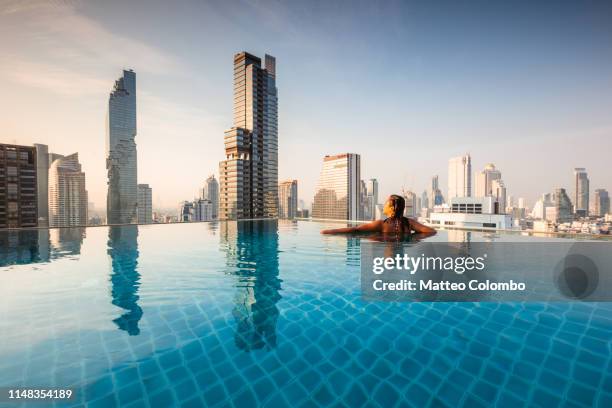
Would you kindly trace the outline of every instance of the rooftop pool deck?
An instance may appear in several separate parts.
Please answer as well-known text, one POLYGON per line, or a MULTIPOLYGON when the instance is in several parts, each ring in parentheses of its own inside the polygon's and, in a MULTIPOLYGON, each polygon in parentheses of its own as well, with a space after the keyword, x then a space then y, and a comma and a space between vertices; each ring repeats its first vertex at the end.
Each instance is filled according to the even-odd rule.
MULTIPOLYGON (((76 395, 71 401, 55 402, 54 406, 124 407, 217 406, 307 407, 311 406, 446 407, 525 406, 612 407, 612 303, 491 303, 370 302, 362 300, 360 282, 360 249, 363 237, 320 235, 320 230, 338 223, 269 220, 256 221, 9 231, 0 231, 0 387, 73 388, 76 395)), ((561 238, 538 238, 516 234, 440 230, 430 241, 554 241, 561 238)), ((0 406, 47 406, 51 403, 33 402, 0 406)))

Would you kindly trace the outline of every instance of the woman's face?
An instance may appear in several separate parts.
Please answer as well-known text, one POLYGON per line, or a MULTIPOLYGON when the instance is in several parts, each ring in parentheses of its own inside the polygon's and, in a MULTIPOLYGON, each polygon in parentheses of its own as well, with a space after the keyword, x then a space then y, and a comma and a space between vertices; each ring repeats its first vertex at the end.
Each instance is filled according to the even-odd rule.
POLYGON ((383 209, 383 213, 388 217, 393 217, 395 214, 394 207, 392 201, 393 200, 388 199, 385 204, 383 209))

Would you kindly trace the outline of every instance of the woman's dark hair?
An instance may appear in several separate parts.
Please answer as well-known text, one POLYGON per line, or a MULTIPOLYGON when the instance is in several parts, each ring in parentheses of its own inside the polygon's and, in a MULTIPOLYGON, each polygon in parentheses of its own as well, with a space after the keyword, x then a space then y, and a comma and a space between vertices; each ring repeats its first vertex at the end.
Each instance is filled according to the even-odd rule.
POLYGON ((405 201, 403 197, 394 194, 389 197, 389 199, 391 202, 393 206, 394 212, 394 218, 399 218, 403 217, 405 206, 405 201))

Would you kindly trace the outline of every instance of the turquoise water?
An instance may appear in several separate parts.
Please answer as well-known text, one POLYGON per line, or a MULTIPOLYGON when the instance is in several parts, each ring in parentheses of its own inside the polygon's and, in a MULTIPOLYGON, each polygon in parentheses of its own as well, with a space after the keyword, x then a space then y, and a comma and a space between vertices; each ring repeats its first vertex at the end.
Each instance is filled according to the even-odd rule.
MULTIPOLYGON (((208 223, 8 232, 0 232, 0 387, 71 387, 77 391, 76 399, 60 406, 112 407, 219 406, 381 406, 512 406, 612 406, 612 304, 604 303, 406 303, 364 302, 360 297, 360 239, 341 236, 321 236, 318 231, 327 225, 311 222, 263 221, 234 223, 208 223)), ((539 240, 522 236, 448 231, 427 239, 436 241, 539 240)))

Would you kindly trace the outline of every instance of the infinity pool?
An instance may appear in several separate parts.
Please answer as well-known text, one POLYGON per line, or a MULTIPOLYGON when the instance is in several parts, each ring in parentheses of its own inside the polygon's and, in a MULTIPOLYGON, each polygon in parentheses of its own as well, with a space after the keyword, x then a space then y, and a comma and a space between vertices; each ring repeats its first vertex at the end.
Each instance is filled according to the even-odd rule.
MULTIPOLYGON (((362 301, 360 293, 360 242, 359 238, 319 235, 325 224, 311 222, 257 221, 0 232, 0 387, 71 387, 77 398, 60 406, 116 407, 225 406, 379 406, 452 407, 509 406, 612 406, 612 304, 606 303, 393 303, 362 301)), ((539 240, 527 237, 450 231, 428 238, 432 240, 539 240)))

